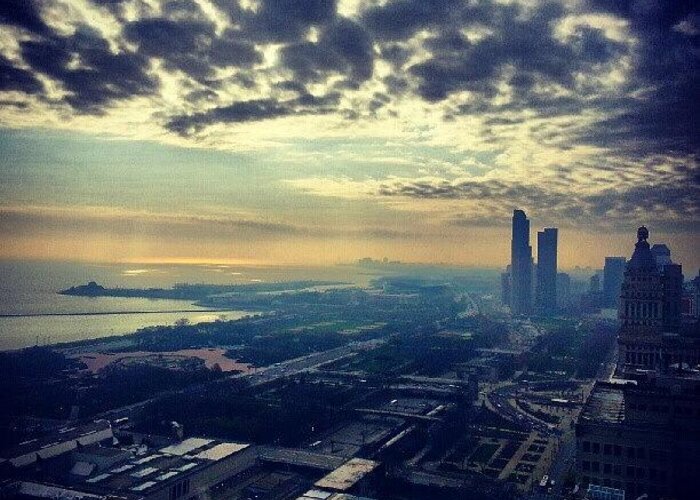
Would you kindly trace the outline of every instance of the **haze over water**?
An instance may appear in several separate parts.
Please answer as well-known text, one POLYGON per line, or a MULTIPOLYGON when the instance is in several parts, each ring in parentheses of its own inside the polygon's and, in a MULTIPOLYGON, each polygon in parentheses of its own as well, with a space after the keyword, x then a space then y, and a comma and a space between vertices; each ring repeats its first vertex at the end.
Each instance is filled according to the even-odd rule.
POLYGON ((3 277, 0 291, 0 350, 15 349, 40 344, 58 343, 132 333, 142 327, 172 324, 178 319, 186 318, 192 323, 222 319, 237 319, 249 313, 241 311, 213 311, 194 305, 192 301, 117 297, 83 297, 60 295, 56 292, 68 287, 93 281, 110 288, 118 287, 131 288, 169 287, 177 283, 244 284, 302 279, 349 280, 351 273, 342 268, 311 269, 307 268, 239 268, 217 265, 198 266, 178 265, 145 265, 60 263, 52 262, 7 262, 0 263, 0 273, 3 277), (167 311, 195 311, 191 312, 171 312, 167 311))

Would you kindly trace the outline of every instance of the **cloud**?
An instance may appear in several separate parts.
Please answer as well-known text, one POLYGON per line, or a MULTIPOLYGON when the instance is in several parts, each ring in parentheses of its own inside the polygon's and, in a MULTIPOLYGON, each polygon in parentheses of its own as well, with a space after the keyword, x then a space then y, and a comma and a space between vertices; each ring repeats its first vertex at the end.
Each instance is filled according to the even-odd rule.
POLYGON ((191 1, 89 0, 9 1, 0 4, 0 22, 6 32, 0 52, 0 101, 5 102, 0 117, 11 127, 55 127, 160 141, 186 146, 264 150, 274 144, 280 156, 305 168, 336 167, 343 172, 329 174, 330 184, 316 176, 317 186, 346 193, 357 187, 354 197, 402 207, 453 203, 443 216, 459 218, 469 199, 493 210, 517 204, 578 220, 588 217, 613 220, 647 199, 665 220, 698 219, 688 187, 675 192, 666 186, 698 182, 679 168, 695 169, 700 152, 697 118, 700 114, 700 14, 697 2, 649 0, 514 1, 404 0, 341 2, 322 0, 191 1), (340 151, 325 151, 324 138, 368 139, 351 158, 340 151), (356 166, 375 183, 330 185, 356 166), (462 173, 436 172, 434 165, 444 159, 462 173), (396 153, 371 140, 379 136, 400 145, 396 153), (674 168, 672 176, 652 165, 658 157, 674 168), (454 157, 479 164, 479 169, 462 169, 454 157), (303 149, 303 162, 294 155, 303 149))
POLYGON ((410 66, 409 71, 419 79, 418 91, 423 98, 429 101, 445 100, 450 94, 464 90, 481 94, 484 99, 494 98, 498 91, 498 85, 504 81, 513 88, 515 99, 527 102, 534 88, 541 84, 550 85, 555 84, 565 88, 572 88, 576 86, 575 74, 582 72, 596 73, 596 66, 602 65, 624 54, 626 46, 606 38, 601 30, 588 27, 579 27, 566 41, 559 40, 553 35, 556 22, 564 16, 563 8, 554 4, 547 4, 527 15, 520 9, 503 9, 490 26, 494 33, 473 42, 459 31, 444 31, 426 40, 424 44, 432 56, 426 61, 410 66))
POLYGON ((368 120, 421 117, 415 111, 426 104, 424 116, 435 115, 451 121, 484 120, 484 141, 499 142, 499 127, 531 123, 533 117, 546 118, 585 115, 577 130, 567 130, 558 141, 562 149, 574 144, 623 149, 633 155, 698 152, 698 135, 693 133, 698 108, 699 8, 691 2, 585 0, 574 5, 564 1, 517 2, 442 0, 390 0, 383 2, 344 2, 340 14, 336 0, 260 0, 255 2, 172 0, 157 5, 134 0, 92 0, 103 16, 78 15, 61 0, 41 2, 11 0, 0 6, 0 22, 22 29, 18 54, 4 53, 2 91, 24 91, 54 105, 53 82, 66 93, 60 99, 80 113, 106 113, 110 107, 136 96, 149 96, 155 122, 186 138, 178 124, 190 115, 200 124, 255 122, 256 115, 266 119, 316 114, 307 107, 292 105, 281 84, 303 88, 306 96, 340 92, 343 105, 317 111, 361 124, 368 120), (202 102, 208 103, 210 111, 196 108, 202 102))
POLYGON ((0 207, 0 227, 3 233, 69 232, 100 233, 139 237, 151 235, 164 237, 177 236, 184 238, 227 239, 233 236, 262 237, 277 238, 298 235, 309 235, 315 233, 315 229, 288 223, 257 218, 226 215, 196 215, 131 211, 112 207, 84 207, 74 208, 34 206, 26 207, 14 207, 0 207))
POLYGON ((700 231, 700 181, 698 174, 688 174, 676 175, 672 183, 638 185, 634 182, 589 192, 578 191, 565 183, 558 185, 554 183, 535 184, 512 180, 504 181, 495 180, 479 181, 466 180, 428 179, 414 181, 400 180, 387 181, 380 185, 376 193, 379 197, 398 198, 409 198, 419 200, 461 200, 472 208, 472 215, 458 214, 452 219, 459 225, 492 225, 506 224, 514 208, 523 208, 551 224, 565 226, 585 225, 603 228, 622 229, 636 223, 643 223, 652 220, 658 224, 666 224, 675 231, 700 231))
POLYGON ((0 4, 0 24, 14 25, 30 32, 41 35, 47 34, 50 30, 42 18, 37 3, 33 0, 3 0, 0 4))
POLYGON ((325 29, 318 42, 303 42, 287 45, 281 52, 281 60, 285 66, 293 71, 298 81, 304 83, 312 81, 324 81, 332 72, 346 75, 349 83, 356 86, 372 77, 373 69, 373 54, 371 41, 365 30, 360 26, 352 21, 345 19, 340 19, 325 29))
POLYGON ((43 92, 43 86, 31 72, 14 66, 9 60, 0 54, 0 91, 19 91, 30 94, 39 93, 43 92))
POLYGON ((165 126, 170 130, 184 136, 192 135, 211 125, 219 123, 241 123, 267 120, 291 115, 314 114, 323 114, 332 112, 337 104, 340 94, 334 93, 319 97, 305 92, 296 98, 284 101, 279 101, 272 99, 261 99, 235 102, 227 106, 215 107, 203 112, 173 117, 165 126))
MULTIPOLYGON (((337 0, 260 0, 258 10, 253 13, 234 6, 232 19, 241 23, 243 29, 250 38, 257 41, 272 42, 288 42, 302 39, 306 34, 308 29, 313 26, 322 26, 334 20, 337 12, 337 0)), ((231 2, 218 2, 222 4, 228 3, 229 10, 231 2)))
POLYGON ((108 43, 97 31, 85 25, 80 25, 73 35, 68 36, 53 35, 39 40, 19 42, 23 59, 35 71, 52 78, 61 84, 66 93, 63 100, 79 112, 98 113, 115 101, 153 93, 158 89, 158 79, 148 74, 149 60, 141 54, 125 51, 114 53, 108 43))
POLYGON ((428 2, 420 0, 392 0, 381 6, 370 7, 363 14, 363 21, 378 39, 393 40, 407 39, 417 31, 421 29, 438 27, 451 20, 455 13, 459 13, 463 7, 463 2, 459 0, 436 0, 428 2))
POLYGON ((608 2, 591 0, 590 5, 595 10, 613 14, 625 20, 637 42, 636 60, 632 72, 633 85, 629 90, 641 90, 640 96, 628 105, 617 107, 613 115, 601 121, 580 139, 606 146, 620 146, 634 154, 646 155, 652 152, 674 152, 699 154, 700 150, 700 138, 695 131, 700 107, 697 97, 700 93, 700 31, 681 28, 696 26, 700 10, 699 3, 689 1, 665 2, 660 0, 608 2))
POLYGON ((409 239, 416 236, 416 232, 365 225, 358 227, 328 227, 292 223, 280 220, 271 220, 255 214, 244 216, 233 214, 207 215, 192 215, 176 213, 159 213, 134 211, 111 207, 83 207, 73 208, 42 206, 0 206, 0 232, 9 235, 53 234, 62 236, 79 234, 86 238, 93 234, 106 234, 120 238, 146 239, 151 238, 173 240, 230 241, 233 237, 242 241, 275 240, 285 240, 291 238, 302 238, 321 239, 339 237, 365 239, 409 239))
POLYGON ((188 15, 194 16, 196 19, 183 19, 151 18, 136 20, 125 25, 123 31, 126 39, 137 44, 141 53, 151 57, 156 57, 165 61, 167 67, 181 70, 196 79, 203 80, 213 75, 215 68, 230 67, 250 67, 262 61, 262 56, 252 43, 237 39, 237 34, 231 30, 225 30, 221 36, 217 36, 215 26, 211 21, 207 20, 196 5, 194 9, 186 11, 188 15))

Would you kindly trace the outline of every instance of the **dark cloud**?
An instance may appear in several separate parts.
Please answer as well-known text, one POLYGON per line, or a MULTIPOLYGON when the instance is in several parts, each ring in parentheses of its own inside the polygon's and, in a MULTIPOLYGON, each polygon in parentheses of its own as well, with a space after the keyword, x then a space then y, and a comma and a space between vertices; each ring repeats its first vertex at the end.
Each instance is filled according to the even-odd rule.
POLYGON ((158 91, 158 79, 150 73, 152 59, 161 60, 165 69, 182 71, 195 82, 185 83, 186 101, 216 103, 226 83, 234 83, 241 89, 273 89, 269 94, 207 112, 174 118, 169 127, 178 131, 204 127, 220 119, 225 122, 267 119, 299 113, 332 112, 334 104, 318 104, 306 87, 313 83, 327 83, 332 76, 344 77, 333 89, 349 96, 355 110, 335 107, 335 111, 350 119, 370 118, 395 98, 416 94, 449 120, 465 114, 485 117, 484 139, 497 145, 501 128, 516 125, 531 119, 581 115, 602 117, 591 126, 531 127, 534 139, 566 149, 581 143, 597 145, 639 159, 653 154, 700 155, 700 136, 697 132, 700 113, 700 3, 688 0, 585 0, 576 5, 576 13, 599 12, 625 20, 632 36, 626 41, 612 40, 600 29, 580 24, 563 40, 554 30, 571 11, 569 2, 554 0, 539 2, 506 3, 493 0, 393 0, 373 2, 351 21, 338 15, 336 0, 259 0, 255 9, 244 8, 235 0, 213 0, 230 22, 221 32, 195 0, 164 0, 157 12, 141 0, 91 0, 112 12, 122 27, 123 38, 107 43, 98 32, 82 26, 73 35, 55 34, 42 17, 41 2, 34 0, 0 0, 0 23, 24 29, 20 43, 21 61, 0 60, 0 90, 43 94, 37 72, 59 83, 68 92, 64 101, 80 112, 98 113, 116 101, 158 91), (374 77, 378 57, 389 63, 394 71, 382 78, 382 96, 350 94, 374 77), (603 88, 599 80, 622 58, 631 63, 626 80, 615 88, 603 88), (280 68, 259 70, 265 46, 280 44, 280 68), (289 69, 290 80, 278 85, 270 77, 279 69, 289 69), (295 100, 279 100, 279 89, 296 92, 295 100), (498 93, 507 83, 511 97, 505 104, 498 93), (221 77, 222 68, 236 68, 234 76, 221 77), (136 18, 124 21, 127 3, 136 18), (462 103, 456 97, 465 92, 471 97, 462 103), (418 52, 421 62, 412 62, 418 52))
POLYGON ((282 90, 295 92, 300 93, 307 93, 306 87, 298 81, 290 80, 285 80, 277 85, 277 89, 278 88, 282 90))
POLYGON ((50 30, 41 17, 37 3, 33 0, 2 0, 0 3, 0 24, 14 25, 36 34, 43 35, 49 33, 50 30))
POLYGON ((591 72, 595 66, 609 62, 624 53, 626 46, 605 38, 601 30, 580 27, 570 41, 560 41, 554 35, 555 24, 565 13, 561 6, 549 3, 542 6, 529 13, 512 6, 503 8, 491 21, 489 27, 494 33, 472 42, 458 31, 445 31, 427 39, 424 45, 431 53, 432 57, 426 61, 411 67, 409 71, 419 79, 418 92, 428 101, 444 100, 451 93, 464 90, 475 92, 487 99, 493 97, 506 69, 515 72, 510 82, 519 94, 516 98, 527 100, 536 83, 557 84, 574 90, 576 73, 591 72))
POLYGON ((386 94, 375 92, 371 100, 370 101, 368 106, 371 113, 375 113, 380 109, 384 107, 391 102, 391 98, 386 94))
POLYGON ((438 27, 442 26, 452 18, 464 5, 462 0, 393 0, 382 6, 371 7, 363 13, 363 22, 378 39, 391 40, 407 39, 421 28, 438 27))
POLYGON ((226 216, 219 217, 154 214, 145 215, 136 213, 114 214, 106 212, 93 214, 76 211, 54 211, 50 209, 27 210, 10 208, 0 208, 0 229, 5 234, 21 235, 33 232, 40 232, 44 234, 68 234, 107 233, 118 237, 139 238, 146 236, 154 236, 160 239, 173 237, 206 240, 246 236, 250 237, 271 238, 295 236, 325 235, 326 231, 322 228, 305 226, 266 220, 242 219, 226 216))
POLYGON ((240 101, 227 106, 217 107, 204 112, 188 115, 184 115, 172 118, 165 126, 170 130, 184 136, 190 135, 199 131, 205 127, 217 123, 238 123, 262 120, 284 116, 292 113, 290 108, 272 99, 257 99, 259 100, 240 101))
POLYGON ((406 78, 392 75, 389 75, 383 79, 383 82, 386 87, 388 92, 393 95, 400 95, 407 91, 409 87, 408 81, 406 78))
MULTIPOLYGON (((656 183, 648 183, 636 176, 632 181, 613 188, 606 188, 591 194, 571 192, 571 181, 527 184, 521 182, 493 180, 487 181, 452 181, 448 180, 400 181, 387 182, 379 188, 377 195, 387 197, 405 197, 419 199, 469 200, 478 202, 484 210, 492 224, 507 223, 513 207, 522 207, 561 225, 597 224, 603 227, 628 227, 631 220, 652 219, 658 223, 681 224, 684 230, 700 230, 700 174, 684 171, 681 165, 672 175, 667 183, 663 183, 663 176, 649 175, 656 183)), ((486 216, 477 214, 473 216, 461 215, 455 218, 455 223, 462 225, 478 224, 486 216)), ((566 176, 564 168, 561 173, 566 176)))
POLYGON ((390 62, 395 68, 401 68, 406 63, 413 53, 414 52, 410 48, 403 44, 397 43, 382 43, 380 46, 381 57, 386 61, 390 62))
POLYGON ((8 107, 12 107, 20 109, 25 109, 29 107, 28 103, 23 101, 13 100, 2 99, 1 101, 0 99, 0 107, 4 106, 8 107))
POLYGON ((197 78, 203 79, 211 74, 211 68, 207 61, 199 57, 200 47, 202 43, 208 43, 214 31, 214 26, 210 22, 196 21, 174 21, 163 18, 153 18, 140 20, 127 24, 124 28, 124 35, 128 40, 138 44, 140 53, 150 56, 162 58, 171 69, 179 69, 197 78))
POLYGON ((226 67, 230 66, 249 67, 262 61, 262 56, 252 43, 238 39, 237 34, 231 30, 226 30, 220 37, 216 35, 214 24, 207 20, 199 19, 201 12, 196 4, 183 10, 178 3, 179 8, 175 12, 192 17, 185 19, 151 18, 138 20, 127 24, 124 28, 124 34, 127 40, 138 44, 140 52, 148 56, 162 58, 168 68, 181 70, 198 80, 204 81, 212 76, 214 67, 226 67))
POLYGON ((281 56, 283 64, 294 72, 297 79, 304 82, 325 80, 329 73, 334 72, 347 75, 349 82, 358 84, 372 77, 374 59, 371 41, 366 31, 355 22, 345 19, 341 19, 326 28, 317 43, 309 42, 302 42, 288 45, 282 49, 281 56))
POLYGON ((234 25, 240 28, 246 38, 257 43, 284 43, 297 42, 303 40, 311 27, 321 27, 334 21, 337 13, 337 0, 261 0, 256 10, 243 9, 238 2, 229 0, 214 0, 215 4, 226 13, 234 25))
POLYGON ((324 114, 334 111, 340 97, 339 93, 333 93, 320 97, 305 93, 294 99, 279 101, 272 99, 260 99, 236 102, 226 106, 217 107, 198 113, 173 117, 166 123, 166 128, 171 131, 183 136, 193 135, 208 126, 218 123, 240 123, 272 119, 291 115, 324 114))
POLYGON ((143 0, 90 0, 94 4, 107 10, 115 16, 119 21, 124 22, 126 21, 125 16, 125 8, 126 4, 135 5, 139 12, 144 13, 144 14, 150 11, 149 7, 145 4, 143 0))
POLYGON ((525 7, 517 4, 501 4, 487 0, 475 3, 447 0, 392 0, 383 5, 370 7, 362 14, 362 22, 380 42, 381 56, 397 68, 413 76, 413 85, 398 85, 402 80, 387 80, 387 90, 397 94, 413 87, 427 102, 439 102, 458 92, 469 91, 477 97, 446 112, 446 118, 452 119, 461 114, 503 114, 507 116, 491 116, 490 125, 513 123, 512 112, 530 110, 542 117, 570 115, 591 111, 605 117, 601 121, 563 139, 572 143, 589 143, 642 157, 654 153, 697 154, 700 150, 700 134, 695 133, 698 127, 700 84, 700 3, 690 0, 669 1, 661 0, 591 0, 581 6, 581 12, 602 12, 626 20, 636 42, 632 44, 609 39, 601 29, 580 25, 564 40, 555 36, 554 29, 567 14, 565 2, 552 1, 525 7), (633 65, 627 81, 616 93, 602 90, 595 76, 624 56, 630 56, 633 65), (406 67, 412 52, 407 40, 421 30, 426 30, 431 34, 421 43, 431 56, 418 64, 406 67), (508 83, 513 91, 511 102, 505 105, 491 103, 501 83, 508 83), (482 37, 470 39, 464 28, 484 29, 482 37), (568 90, 570 95, 556 94, 546 89, 553 84, 568 90))
POLYGON ((336 53, 332 50, 317 43, 307 42, 303 42, 290 45, 282 49, 281 54, 282 64, 294 72, 295 78, 305 83, 324 80, 328 73, 333 72, 343 72, 347 66, 346 62, 336 53))
POLYGON ((36 41, 22 41, 20 45, 23 58, 35 71, 42 73, 61 83, 68 95, 63 99, 77 111, 89 113, 98 113, 117 100, 153 93, 158 87, 158 80, 148 74, 149 60, 142 55, 129 52, 112 53, 108 44, 94 29, 81 25, 73 35, 65 37, 55 35, 36 41), (75 65, 74 61, 79 61, 79 65, 75 65))
POLYGON ((374 57, 371 39, 365 29, 356 23, 347 19, 339 19, 325 31, 320 41, 320 43, 329 47, 341 57, 346 62, 350 69, 351 77, 354 81, 362 82, 371 78, 373 71, 373 65, 374 57))
POLYGON ((20 91, 29 94, 39 93, 43 91, 43 86, 32 73, 23 69, 15 67, 9 60, 0 54, 0 91, 20 91))
POLYGON ((200 6, 193 0, 168 0, 162 4, 162 13, 167 17, 175 19, 182 18, 180 19, 190 20, 194 18, 198 18, 202 20, 206 18, 200 6))
POLYGON ((218 94, 214 91, 210 89, 198 89, 190 92, 184 97, 188 102, 193 103, 209 102, 213 103, 218 100, 218 94))
POLYGON ((637 42, 637 55, 631 76, 630 91, 645 89, 630 105, 611 107, 614 114, 581 136, 581 140, 610 147, 620 147, 633 154, 646 155, 650 153, 668 152, 700 154, 700 136, 697 132, 700 107, 698 100, 700 93, 700 35, 697 30, 682 30, 683 25, 691 26, 700 14, 700 4, 695 1, 681 0, 670 2, 659 0, 619 0, 615 2, 605 2, 601 0, 591 0, 590 5, 593 9, 618 16, 628 21, 631 31, 637 42))
POLYGON ((234 66, 247 68, 262 62, 262 56, 253 43, 238 38, 238 33, 231 30, 226 30, 223 35, 212 40, 210 52, 211 61, 213 65, 221 67, 234 66))

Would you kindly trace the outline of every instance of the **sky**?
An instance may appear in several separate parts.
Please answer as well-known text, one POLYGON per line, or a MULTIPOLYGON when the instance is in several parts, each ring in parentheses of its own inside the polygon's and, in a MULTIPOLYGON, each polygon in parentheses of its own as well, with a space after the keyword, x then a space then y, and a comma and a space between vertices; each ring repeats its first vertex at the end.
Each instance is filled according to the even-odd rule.
POLYGON ((3 0, 0 11, 0 259, 40 259, 121 262, 235 263, 244 265, 335 264, 364 257, 470 266, 505 266, 509 260, 512 209, 525 209, 531 221, 533 247, 538 228, 559 226, 559 267, 601 266, 605 255, 631 255, 638 225, 648 225, 652 242, 666 242, 689 277, 700 267, 700 126, 700 4, 694 1, 629 0, 3 0))

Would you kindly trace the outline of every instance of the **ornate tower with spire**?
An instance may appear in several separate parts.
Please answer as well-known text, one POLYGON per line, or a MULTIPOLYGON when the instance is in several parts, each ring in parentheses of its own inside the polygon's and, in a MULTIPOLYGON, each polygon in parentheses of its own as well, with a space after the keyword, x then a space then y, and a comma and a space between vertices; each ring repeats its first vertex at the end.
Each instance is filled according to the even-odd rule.
POLYGON ((664 298, 662 279, 648 241, 649 233, 646 227, 642 226, 637 231, 638 240, 631 258, 627 264, 621 291, 618 315, 620 322, 620 328, 618 340, 619 348, 618 370, 625 371, 640 369, 656 369, 662 365, 663 302, 664 298))

